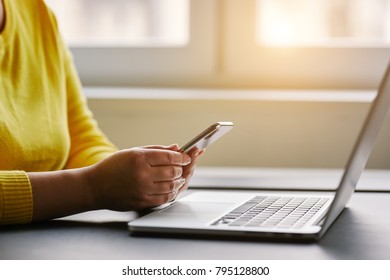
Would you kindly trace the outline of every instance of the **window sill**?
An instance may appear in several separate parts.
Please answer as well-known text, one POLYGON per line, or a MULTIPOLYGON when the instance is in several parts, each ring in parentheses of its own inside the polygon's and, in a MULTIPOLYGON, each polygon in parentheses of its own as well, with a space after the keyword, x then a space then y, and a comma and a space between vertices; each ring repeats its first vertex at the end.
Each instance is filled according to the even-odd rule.
POLYGON ((110 100, 114 99, 137 100, 241 100, 246 101, 250 100, 265 101, 286 101, 329 102, 341 102, 368 103, 372 101, 377 93, 373 90, 265 90, 213 89, 196 89, 174 88, 126 88, 104 87, 84 87, 84 93, 88 99, 106 99, 110 100))

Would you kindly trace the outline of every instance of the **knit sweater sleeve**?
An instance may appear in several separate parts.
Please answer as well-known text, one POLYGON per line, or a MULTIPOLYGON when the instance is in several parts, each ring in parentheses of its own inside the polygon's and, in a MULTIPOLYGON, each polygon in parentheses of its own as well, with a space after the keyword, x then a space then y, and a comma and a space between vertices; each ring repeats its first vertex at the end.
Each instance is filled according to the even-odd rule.
POLYGON ((67 101, 67 118, 70 140, 70 150, 67 162, 66 161, 65 169, 82 167, 94 164, 117 151, 117 148, 111 143, 98 126, 96 121, 93 116, 92 112, 87 105, 87 101, 83 93, 82 86, 74 63, 72 54, 67 46, 64 42, 62 37, 59 31, 56 19, 53 13, 49 10, 51 17, 52 24, 55 28, 57 32, 56 36, 60 52, 62 53, 65 77, 65 82, 67 101))
POLYGON ((69 156, 65 168, 74 168, 86 166, 93 164, 101 160, 117 151, 117 149, 107 138, 99 128, 96 121, 87 105, 86 99, 82 92, 81 84, 79 80, 78 75, 74 66, 71 56, 67 50, 66 73, 67 74, 66 81, 67 92, 68 122, 69 132, 71 144, 69 156))
POLYGON ((31 222, 32 216, 32 195, 30 183, 29 179, 27 175, 24 171, 0 171, 0 224, 20 224, 27 223, 31 222))

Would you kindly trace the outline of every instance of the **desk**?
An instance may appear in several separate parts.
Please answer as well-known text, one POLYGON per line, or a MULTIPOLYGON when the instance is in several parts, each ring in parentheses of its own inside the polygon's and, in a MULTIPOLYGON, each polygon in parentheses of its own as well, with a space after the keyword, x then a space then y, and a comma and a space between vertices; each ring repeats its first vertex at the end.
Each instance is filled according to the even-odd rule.
POLYGON ((127 230, 127 221, 136 218, 137 214, 133 212, 127 212, 121 213, 103 210, 89 212, 34 225, 13 226, 1 227, 0 232, 0 259, 188 259, 301 259, 390 259, 390 192, 383 192, 361 191, 354 194, 348 206, 320 242, 307 244, 295 243, 282 243, 266 241, 248 241, 233 239, 228 240, 215 238, 179 237, 161 237, 131 236, 127 230))
MULTIPOLYGON (((343 169, 299 168, 266 168, 216 167, 198 167, 195 172, 190 185, 195 188, 209 188, 238 189, 236 188, 253 189, 302 190, 328 191, 336 189, 340 181, 343 174, 343 169)), ((379 170, 368 169, 364 171, 357 185, 356 191, 381 191, 390 192, 390 170, 377 169, 379 170)))

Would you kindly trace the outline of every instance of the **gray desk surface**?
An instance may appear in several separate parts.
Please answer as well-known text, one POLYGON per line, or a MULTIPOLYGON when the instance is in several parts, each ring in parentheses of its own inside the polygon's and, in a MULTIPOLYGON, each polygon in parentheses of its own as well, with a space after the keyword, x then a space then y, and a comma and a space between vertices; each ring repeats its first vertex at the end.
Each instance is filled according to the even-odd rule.
MULTIPOLYGON (((343 169, 297 168, 268 168, 216 167, 198 167, 195 172, 191 182, 191 186, 201 188, 207 187, 220 188, 228 188, 235 189, 239 188, 254 189, 277 189, 282 190, 286 189, 305 190, 335 190, 339 183, 343 174, 343 169)), ((390 170, 378 169, 369 169, 364 171, 357 185, 357 191, 390 191, 390 170)))
POLYGON ((72 216, 57 220, 31 225, 0 227, 0 259, 166 259, 170 260, 177 259, 266 259, 270 260, 279 259, 390 259, 390 192, 355 192, 348 206, 320 242, 316 243, 294 243, 229 239, 188 237, 131 236, 127 230, 127 222, 137 217, 137 213, 131 212, 94 211, 72 216))

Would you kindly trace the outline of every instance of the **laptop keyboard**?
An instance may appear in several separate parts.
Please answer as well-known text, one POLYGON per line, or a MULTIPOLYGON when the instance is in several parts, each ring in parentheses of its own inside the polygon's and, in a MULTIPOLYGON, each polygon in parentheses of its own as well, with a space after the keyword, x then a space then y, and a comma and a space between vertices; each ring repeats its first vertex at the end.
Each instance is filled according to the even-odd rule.
POLYGON ((256 196, 229 212, 212 224, 213 225, 226 225, 234 227, 252 227, 275 228, 299 228, 303 226, 317 213, 321 210, 330 198, 326 197, 304 197, 256 196))

